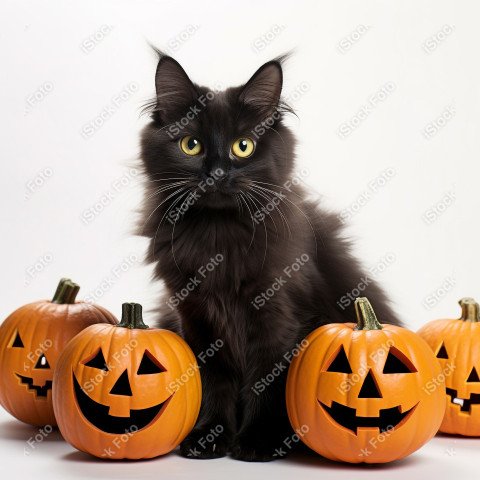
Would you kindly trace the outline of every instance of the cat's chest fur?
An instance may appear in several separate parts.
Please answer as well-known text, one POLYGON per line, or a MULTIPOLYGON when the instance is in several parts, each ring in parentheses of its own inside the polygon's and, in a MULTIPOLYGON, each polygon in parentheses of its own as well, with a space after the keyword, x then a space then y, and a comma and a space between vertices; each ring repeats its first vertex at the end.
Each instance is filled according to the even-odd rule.
POLYGON ((158 258, 157 271, 164 280, 169 290, 174 294, 187 288, 189 295, 203 297, 214 301, 220 285, 223 291, 228 290, 232 298, 238 298, 249 294, 253 280, 257 277, 262 267, 254 258, 258 258, 257 250, 265 248, 261 236, 246 225, 224 213, 209 215, 192 214, 173 227, 165 227, 157 236, 155 250, 158 258))
POLYGON ((255 259, 259 257, 256 250, 263 247, 261 240, 252 239, 252 231, 232 218, 212 216, 205 218, 192 216, 181 222, 168 232, 159 232, 157 243, 157 253, 159 260, 157 264, 157 273, 165 282, 168 292, 166 299, 168 305, 173 306, 187 322, 182 324, 184 329, 193 328, 202 325, 205 332, 209 330, 211 338, 220 339, 228 345, 235 345, 236 364, 242 364, 245 358, 238 352, 244 352, 248 336, 248 324, 254 320, 255 316, 251 302, 258 288, 258 278, 263 267, 255 259))

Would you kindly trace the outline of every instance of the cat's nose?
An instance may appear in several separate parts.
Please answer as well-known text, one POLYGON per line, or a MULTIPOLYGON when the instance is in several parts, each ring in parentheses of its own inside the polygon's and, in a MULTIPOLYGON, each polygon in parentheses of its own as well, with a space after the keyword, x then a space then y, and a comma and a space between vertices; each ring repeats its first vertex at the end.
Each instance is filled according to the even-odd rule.
POLYGON ((205 179, 209 181, 209 183, 212 182, 217 183, 221 183, 227 179, 227 173, 224 169, 220 168, 216 168, 215 170, 210 171, 205 174, 205 179))
POLYGON ((204 174, 203 178, 203 182, 204 182, 207 189, 211 191, 216 191, 220 187, 225 184, 228 177, 228 172, 221 168, 216 168, 216 169, 208 172, 204 174))
POLYGON ((227 172, 223 169, 219 167, 217 168, 211 172, 209 172, 209 176, 213 179, 218 182, 222 182, 226 180, 227 178, 227 172))

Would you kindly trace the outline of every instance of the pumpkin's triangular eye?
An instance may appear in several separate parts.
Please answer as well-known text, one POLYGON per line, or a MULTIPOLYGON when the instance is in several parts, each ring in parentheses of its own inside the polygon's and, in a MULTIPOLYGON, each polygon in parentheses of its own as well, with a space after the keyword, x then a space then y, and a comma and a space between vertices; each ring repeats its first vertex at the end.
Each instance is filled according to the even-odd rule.
POLYGON ((353 372, 351 368, 346 354, 343 345, 342 345, 338 352, 326 371, 331 372, 345 373, 349 374, 353 372))
POLYGON ((480 379, 477 371, 475 367, 473 367, 467 380, 467 382, 480 382, 480 379))
POLYGON ((18 331, 17 331, 11 345, 12 348, 23 348, 24 346, 23 341, 22 341, 18 331))
POLYGON ((100 369, 105 371, 109 370, 102 351, 100 347, 93 355, 86 360, 82 362, 84 365, 90 367, 100 369))
POLYGON ((137 372, 138 375, 151 374, 155 374, 164 372, 166 370, 153 356, 147 349, 144 354, 141 362, 137 372))
POLYGON ((404 354, 394 347, 391 347, 388 354, 383 370, 384 374, 411 373, 417 372, 417 370, 408 358, 404 354))
POLYGON ((443 342, 440 348, 437 353, 437 358, 448 359, 448 354, 445 346, 443 342))

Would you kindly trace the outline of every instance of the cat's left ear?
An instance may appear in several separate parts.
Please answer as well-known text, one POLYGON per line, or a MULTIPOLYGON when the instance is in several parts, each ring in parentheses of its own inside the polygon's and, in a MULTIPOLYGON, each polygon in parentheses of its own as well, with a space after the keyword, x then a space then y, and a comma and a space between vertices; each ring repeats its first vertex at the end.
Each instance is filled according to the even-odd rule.
POLYGON ((241 91, 239 98, 241 102, 259 111, 263 115, 268 116, 274 112, 279 104, 283 81, 283 74, 280 60, 272 60, 260 67, 245 85, 241 91))

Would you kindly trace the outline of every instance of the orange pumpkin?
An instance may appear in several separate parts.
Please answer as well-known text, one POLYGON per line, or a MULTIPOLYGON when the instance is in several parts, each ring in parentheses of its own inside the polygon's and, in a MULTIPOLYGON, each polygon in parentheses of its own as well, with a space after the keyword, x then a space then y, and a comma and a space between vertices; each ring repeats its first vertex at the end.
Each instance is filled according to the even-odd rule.
POLYGON ((480 320, 479 305, 471 298, 464 298, 459 301, 462 311, 460 319, 442 319, 429 322, 418 331, 431 347, 442 366, 444 373, 446 387, 447 406, 444 419, 440 427, 441 432, 471 436, 480 436, 480 320))
POLYGON ((199 412, 201 400, 201 386, 198 366, 194 355, 184 340, 171 331, 147 327, 143 322, 141 305, 125 302, 122 312, 122 320, 117 326, 97 325, 88 328, 75 337, 68 345, 59 360, 54 379, 53 398, 54 407, 60 431, 66 440, 78 449, 101 458, 116 459, 135 459, 155 457, 167 453, 176 448, 193 427, 199 412))
POLYGON ((429 347, 418 335, 401 327, 379 323, 367 298, 358 298, 355 303, 358 323, 331 324, 320 327, 306 338, 307 346, 293 361, 290 367, 287 382, 287 407, 291 424, 302 440, 316 452, 332 460, 356 463, 383 463, 399 459, 412 453, 435 435, 441 422, 445 408, 445 388, 440 382, 438 388, 430 393, 425 387, 426 383, 438 377, 442 372, 429 347))
POLYGON ((0 404, 17 419, 33 425, 56 425, 52 403, 51 393, 54 369, 60 354, 69 340, 86 327, 98 323, 116 323, 115 317, 102 307, 82 302, 76 302, 75 298, 79 290, 79 286, 67 279, 61 279, 52 300, 42 300, 23 306, 12 313, 3 323, 0 328, 0 404))

